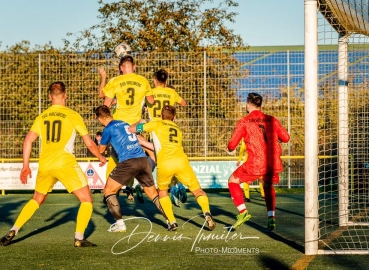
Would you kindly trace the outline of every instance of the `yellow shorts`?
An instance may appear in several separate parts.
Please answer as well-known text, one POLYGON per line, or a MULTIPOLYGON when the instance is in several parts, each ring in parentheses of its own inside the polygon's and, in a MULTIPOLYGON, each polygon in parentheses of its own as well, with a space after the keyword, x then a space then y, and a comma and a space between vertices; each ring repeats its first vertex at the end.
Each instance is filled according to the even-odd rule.
POLYGON ((189 162, 186 158, 179 158, 175 159, 172 159, 158 163, 157 170, 157 184, 159 190, 167 190, 174 176, 184 185, 188 187, 190 191, 194 191, 201 188, 198 180, 189 162))
POLYGON ((51 192, 53 187, 57 181, 60 181, 66 188, 69 193, 84 187, 88 185, 88 181, 85 175, 78 164, 72 167, 63 167, 63 168, 38 172, 36 180, 36 184, 35 191, 36 191, 45 195, 49 192, 51 192))

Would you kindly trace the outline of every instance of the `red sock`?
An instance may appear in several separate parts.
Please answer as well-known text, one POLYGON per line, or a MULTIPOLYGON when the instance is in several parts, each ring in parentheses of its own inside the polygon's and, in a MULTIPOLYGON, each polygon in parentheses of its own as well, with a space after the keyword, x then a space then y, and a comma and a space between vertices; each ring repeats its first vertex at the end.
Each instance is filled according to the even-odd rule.
POLYGON ((235 205, 241 214, 242 213, 246 211, 246 207, 244 201, 244 195, 241 188, 239 184, 233 183, 228 183, 229 190, 231 195, 231 197, 235 205))
POLYGON ((276 207, 276 196, 273 183, 269 185, 264 185, 265 200, 266 204, 267 211, 275 211, 276 207))

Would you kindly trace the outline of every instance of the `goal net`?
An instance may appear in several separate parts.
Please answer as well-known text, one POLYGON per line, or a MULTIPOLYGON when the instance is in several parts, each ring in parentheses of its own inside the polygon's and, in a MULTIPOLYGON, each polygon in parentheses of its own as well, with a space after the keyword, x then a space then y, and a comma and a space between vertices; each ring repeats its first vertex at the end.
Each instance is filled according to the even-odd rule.
MULTIPOLYGON (((316 56, 316 75, 312 80, 316 79, 316 92, 315 101, 317 108, 316 112, 317 138, 317 161, 316 179, 306 179, 306 186, 312 184, 310 180, 317 181, 312 185, 318 191, 316 196, 308 190, 306 194, 306 218, 311 220, 306 221, 306 254, 369 254, 369 102, 369 19, 368 15, 369 1, 349 0, 317 0, 315 11, 317 17, 316 36, 318 50, 316 56), (311 201, 312 197, 318 203, 314 205, 311 201)), ((305 16, 310 16, 307 9, 311 1, 305 0, 305 16)), ((310 87, 306 92, 307 104, 312 101, 309 95, 310 87)), ((305 39, 305 48, 312 45, 309 39, 305 39)), ((306 58, 306 65, 315 65, 306 58)), ((312 154, 307 150, 306 155, 312 158, 312 154)), ((309 20, 305 17, 305 24, 309 24, 309 20)), ((305 32, 305 38, 311 34, 305 32)), ((312 78, 307 75, 304 79, 312 78)))

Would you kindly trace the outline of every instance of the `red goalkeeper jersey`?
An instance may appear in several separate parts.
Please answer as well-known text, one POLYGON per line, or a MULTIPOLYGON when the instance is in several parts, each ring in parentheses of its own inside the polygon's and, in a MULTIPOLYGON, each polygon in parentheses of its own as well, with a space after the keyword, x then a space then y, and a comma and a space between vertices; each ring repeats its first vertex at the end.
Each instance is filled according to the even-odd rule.
POLYGON ((248 160, 242 165, 245 172, 251 175, 265 175, 267 172, 278 173, 284 169, 280 157, 282 154, 282 149, 279 142, 289 142, 290 136, 277 119, 272 116, 266 115, 259 110, 255 110, 238 121, 232 136, 228 144, 229 150, 234 150, 243 137, 248 154, 248 160))

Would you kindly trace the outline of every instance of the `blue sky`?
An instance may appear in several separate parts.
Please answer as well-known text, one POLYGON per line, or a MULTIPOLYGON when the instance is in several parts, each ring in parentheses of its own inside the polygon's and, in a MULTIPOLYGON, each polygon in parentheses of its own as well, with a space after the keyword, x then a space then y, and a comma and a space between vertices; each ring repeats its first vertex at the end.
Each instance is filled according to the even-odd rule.
MULTIPOLYGON (((97 19, 99 6, 96 0, 0 0, 0 41, 2 42, 0 50, 4 50, 6 45, 13 45, 23 40, 27 40, 31 42, 31 47, 37 44, 42 45, 50 41, 54 47, 58 48, 63 46, 62 40, 68 32, 76 32, 86 29, 100 21, 97 19)), ((239 13, 234 24, 227 25, 243 38, 244 42, 252 46, 270 46, 293 45, 303 45, 304 39, 304 0, 238 0, 239 6, 235 11, 239 13)))

